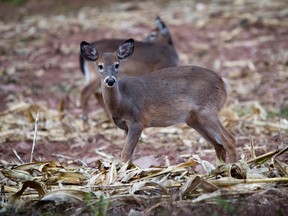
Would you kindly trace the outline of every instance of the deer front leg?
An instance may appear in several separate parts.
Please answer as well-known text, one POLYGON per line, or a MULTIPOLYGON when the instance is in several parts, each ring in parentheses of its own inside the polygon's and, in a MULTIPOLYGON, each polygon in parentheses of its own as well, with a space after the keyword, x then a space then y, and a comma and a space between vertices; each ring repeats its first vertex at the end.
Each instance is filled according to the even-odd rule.
POLYGON ((83 120, 84 130, 86 130, 89 128, 88 125, 88 103, 90 96, 96 92, 99 87, 101 83, 99 78, 97 78, 94 80, 86 86, 84 88, 81 92, 81 100, 80 98, 81 103, 81 107, 83 114, 82 118, 83 120))
POLYGON ((140 124, 136 123, 133 124, 128 126, 128 131, 125 144, 121 153, 121 159, 123 162, 132 161, 132 156, 135 148, 137 144, 143 129, 143 128, 140 124))

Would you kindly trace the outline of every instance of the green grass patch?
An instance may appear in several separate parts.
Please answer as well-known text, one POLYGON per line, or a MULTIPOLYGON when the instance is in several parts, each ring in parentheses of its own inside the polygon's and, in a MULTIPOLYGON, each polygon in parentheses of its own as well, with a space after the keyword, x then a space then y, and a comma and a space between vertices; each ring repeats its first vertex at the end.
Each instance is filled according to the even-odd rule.
POLYGON ((281 107, 280 108, 280 116, 284 118, 288 119, 288 107, 287 106, 283 106, 281 107))
POLYGON ((16 5, 20 5, 27 1, 28 0, 0 0, 0 3, 7 2, 8 2, 12 3, 16 5))

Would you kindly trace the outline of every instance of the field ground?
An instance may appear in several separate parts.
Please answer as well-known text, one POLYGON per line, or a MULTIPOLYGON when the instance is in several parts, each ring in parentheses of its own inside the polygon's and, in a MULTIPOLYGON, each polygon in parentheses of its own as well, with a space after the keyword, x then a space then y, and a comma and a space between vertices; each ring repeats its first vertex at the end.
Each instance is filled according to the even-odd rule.
MULTIPOLYGON (((0 66, 0 156, 2 168, 7 166, 12 169, 9 164, 27 164, 30 160, 36 114, 40 108, 38 131, 34 155, 35 161, 53 161, 69 167, 87 167, 89 174, 93 173, 92 167, 97 167, 100 161, 117 161, 124 142, 124 134, 113 125, 93 98, 89 101, 90 109, 89 131, 84 132, 81 117, 81 110, 79 106, 80 91, 84 86, 84 81, 79 69, 79 45, 82 40, 90 41, 113 37, 142 39, 154 26, 154 19, 158 14, 168 26, 180 58, 182 65, 192 64, 212 69, 224 77, 229 85, 229 97, 225 106, 221 113, 221 121, 236 136, 238 157, 246 161, 266 153, 287 148, 288 142, 288 8, 286 0, 237 1, 155 1, 84 1, 42 1, 30 0, 18 6, 5 2, 0 4, 0 66)), ((140 168, 157 167, 168 167, 187 162, 194 155, 215 165, 215 153, 211 146, 192 129, 184 125, 178 125, 174 127, 145 129, 135 153, 135 162, 140 168)), ((223 211, 226 201, 200 203, 197 207, 184 202, 179 202, 174 205, 164 204, 158 200, 148 201, 144 199, 145 207, 138 202, 119 209, 119 214, 126 214, 135 207, 135 215, 144 209, 148 215, 159 214, 167 211, 186 214, 190 212, 199 213, 206 205, 224 215, 234 211, 236 215, 246 211, 236 211, 237 205, 241 210, 247 200, 255 199, 253 211, 246 208, 247 214, 262 211, 264 216, 271 213, 264 208, 262 197, 267 196, 267 202, 283 215, 288 212, 287 201, 287 181, 281 185, 275 183, 263 186, 251 196, 239 200, 223 211), (153 202, 160 205, 149 210, 153 202)), ((280 154, 277 160, 284 168, 277 177, 287 177, 287 166, 288 160, 287 151, 280 154)), ((108 214, 112 214, 117 208, 110 203, 108 214)), ((203 174, 203 169, 198 164, 196 171, 203 174)), ((20 187, 18 181, 13 185, 20 187)), ((8 180, 1 176, 3 182, 8 180)))

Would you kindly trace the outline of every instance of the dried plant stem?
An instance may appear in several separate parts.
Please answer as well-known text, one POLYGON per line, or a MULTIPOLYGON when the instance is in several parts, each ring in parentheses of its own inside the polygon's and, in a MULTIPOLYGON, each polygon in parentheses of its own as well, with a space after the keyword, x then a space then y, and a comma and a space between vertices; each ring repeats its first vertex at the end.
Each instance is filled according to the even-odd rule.
POLYGON ((280 151, 278 150, 274 150, 276 151, 272 151, 257 157, 249 160, 247 162, 248 164, 252 164, 253 166, 253 163, 257 163, 257 161, 261 161, 263 160, 267 161, 268 160, 280 151))
POLYGON ((255 179, 236 179, 230 178, 232 179, 228 179, 222 180, 224 179, 216 180, 211 180, 210 183, 211 183, 218 186, 230 186, 238 184, 242 184, 247 183, 245 184, 262 183, 269 183, 284 182, 288 182, 288 177, 281 177, 277 178, 273 178, 255 179))
POLYGON ((254 159, 256 158, 256 156, 255 152, 253 139, 251 135, 249 137, 251 149, 251 158, 254 159))
POLYGON ((282 166, 280 162, 276 159, 274 159, 274 163, 275 165, 273 166, 277 166, 282 173, 284 173, 285 176, 288 176, 288 174, 284 168, 282 166))
POLYGON ((39 114, 41 110, 39 109, 36 116, 35 123, 34 133, 33 140, 32 148, 31 150, 30 163, 32 163, 34 154, 34 151, 36 143, 37 134, 39 119, 39 114))
POLYGON ((16 150, 12 148, 12 147, 9 142, 9 145, 12 151, 16 157, 20 162, 22 164, 24 164, 24 162, 18 154, 16 150))

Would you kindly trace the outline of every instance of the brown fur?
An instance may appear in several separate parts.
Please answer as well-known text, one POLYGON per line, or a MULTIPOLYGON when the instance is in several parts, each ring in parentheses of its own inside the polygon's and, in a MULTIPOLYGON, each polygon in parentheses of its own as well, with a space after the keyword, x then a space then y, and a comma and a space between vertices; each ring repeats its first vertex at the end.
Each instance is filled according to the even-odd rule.
MULTIPOLYGON (((136 77, 127 77, 117 80, 117 75, 122 73, 114 66, 120 62, 118 54, 119 50, 128 49, 123 51, 127 57, 132 55, 134 47, 131 39, 119 46, 119 48, 117 52, 103 55, 100 54, 96 64, 104 67, 100 70, 101 88, 104 102, 116 126, 126 131, 127 135, 126 141, 121 154, 121 160, 126 161, 131 160, 135 148, 143 129, 149 127, 163 127, 185 122, 189 126, 193 128, 197 131, 209 142, 214 146, 218 158, 226 161, 226 151, 231 162, 235 162, 237 158, 236 154, 234 137, 223 127, 218 118, 218 113, 224 104, 227 95, 224 82, 221 77, 212 71, 207 69, 195 66, 186 66, 165 68, 151 73, 136 77), (111 84, 106 82, 110 78, 111 84)), ((84 57, 86 52, 83 52, 84 57)))

